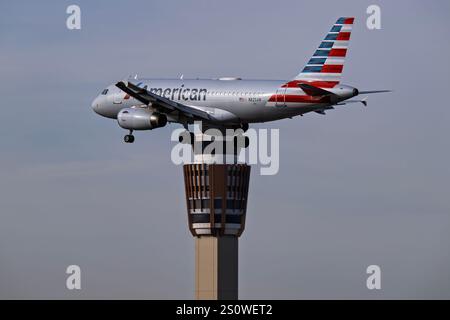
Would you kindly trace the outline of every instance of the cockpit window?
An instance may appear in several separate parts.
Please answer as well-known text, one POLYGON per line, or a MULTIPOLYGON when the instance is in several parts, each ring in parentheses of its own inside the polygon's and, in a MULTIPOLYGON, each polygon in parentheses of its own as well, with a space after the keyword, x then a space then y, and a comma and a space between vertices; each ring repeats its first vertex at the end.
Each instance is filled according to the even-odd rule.
POLYGON ((102 95, 106 95, 108 93, 108 89, 104 89, 101 93, 102 95))

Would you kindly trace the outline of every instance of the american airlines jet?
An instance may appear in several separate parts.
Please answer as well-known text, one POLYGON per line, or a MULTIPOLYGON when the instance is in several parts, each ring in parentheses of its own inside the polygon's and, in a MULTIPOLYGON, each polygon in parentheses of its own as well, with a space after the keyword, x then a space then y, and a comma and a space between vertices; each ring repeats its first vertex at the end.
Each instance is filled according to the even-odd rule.
POLYGON ((388 92, 388 90, 362 91, 340 83, 354 18, 350 17, 341 17, 336 22, 302 70, 296 77, 289 81, 271 80, 244 80, 240 78, 196 79, 163 79, 131 78, 106 87, 92 103, 92 108, 98 114, 108 118, 117 119, 119 126, 130 131, 124 138, 125 143, 134 143, 133 130, 149 130, 165 126, 169 122, 180 123, 188 130, 188 124, 201 120, 204 128, 232 129, 241 128, 246 131, 250 123, 265 122, 302 115, 309 112, 324 114, 326 110, 351 102, 360 102, 366 105, 366 100, 348 100, 361 94, 388 92))

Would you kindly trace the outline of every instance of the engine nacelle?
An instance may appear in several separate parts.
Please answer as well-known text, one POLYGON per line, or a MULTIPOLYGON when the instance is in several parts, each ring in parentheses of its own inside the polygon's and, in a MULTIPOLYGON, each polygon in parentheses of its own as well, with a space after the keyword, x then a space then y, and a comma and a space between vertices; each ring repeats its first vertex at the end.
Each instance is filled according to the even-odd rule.
POLYGON ((118 113, 117 118, 118 123, 122 128, 132 130, 150 130, 155 128, 164 127, 167 123, 167 119, 166 115, 156 112, 152 112, 147 109, 124 108, 118 113))

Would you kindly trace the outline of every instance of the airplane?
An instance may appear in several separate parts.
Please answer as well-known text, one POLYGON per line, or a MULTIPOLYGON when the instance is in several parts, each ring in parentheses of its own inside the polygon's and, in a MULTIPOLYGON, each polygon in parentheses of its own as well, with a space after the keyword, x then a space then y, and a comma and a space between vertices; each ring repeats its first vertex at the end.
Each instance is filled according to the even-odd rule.
POLYGON ((92 101, 92 108, 99 115, 117 120, 119 126, 130 131, 124 138, 125 143, 134 143, 133 130, 150 130, 163 127, 168 123, 178 123, 183 125, 188 132, 188 125, 201 120, 204 128, 233 129, 242 128, 245 132, 251 123, 267 122, 302 115, 309 112, 314 112, 324 115, 326 110, 353 102, 359 102, 366 106, 367 100, 349 100, 361 94, 388 92, 391 90, 360 91, 352 86, 341 84, 342 72, 354 21, 354 17, 340 17, 335 23, 300 73, 292 80, 245 80, 234 77, 225 77, 214 79, 186 79, 182 76, 178 79, 158 79, 131 77, 108 86, 92 101))

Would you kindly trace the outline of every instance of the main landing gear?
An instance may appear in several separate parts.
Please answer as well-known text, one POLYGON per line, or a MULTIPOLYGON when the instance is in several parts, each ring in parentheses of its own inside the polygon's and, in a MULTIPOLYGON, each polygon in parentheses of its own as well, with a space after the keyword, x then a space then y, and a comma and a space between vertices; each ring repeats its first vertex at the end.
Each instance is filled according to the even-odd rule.
POLYGON ((133 135, 132 136, 133 130, 132 131, 131 129, 129 134, 124 136, 124 142, 127 143, 133 143, 135 139, 133 135))

